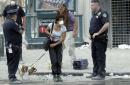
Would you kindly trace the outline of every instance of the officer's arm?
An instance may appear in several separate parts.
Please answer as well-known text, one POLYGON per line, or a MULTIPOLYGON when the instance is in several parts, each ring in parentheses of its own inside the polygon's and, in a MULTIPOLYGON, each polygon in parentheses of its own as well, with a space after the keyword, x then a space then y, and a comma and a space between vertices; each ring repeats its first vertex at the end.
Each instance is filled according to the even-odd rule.
POLYGON ((7 7, 4 8, 6 9, 4 9, 2 14, 5 21, 5 17, 7 16, 7 7))
POLYGON ((23 31, 22 27, 18 26, 19 25, 13 22, 12 25, 11 25, 14 31, 19 33, 22 34, 23 32, 23 31))
POLYGON ((93 39, 97 36, 103 33, 108 30, 109 26, 109 21, 108 14, 109 13, 105 12, 103 14, 102 12, 100 19, 101 17, 101 23, 104 24, 100 30, 96 33, 93 34, 93 39))
POLYGON ((98 36, 104 32, 109 28, 109 22, 105 23, 101 29, 102 30, 100 30, 96 33, 94 33, 92 37, 93 39, 97 36, 98 36))
POLYGON ((109 17, 107 12, 103 12, 101 15, 101 23, 104 24, 100 30, 99 29, 98 35, 99 35, 108 30, 110 24, 109 23, 109 17))
POLYGON ((26 17, 24 17, 26 16, 22 17, 23 27, 25 32, 26 24, 26 17))
POLYGON ((108 30, 110 24, 108 23, 110 22, 106 22, 100 30, 99 29, 98 35, 99 35, 106 31, 107 30, 108 30))
POLYGON ((25 30, 26 24, 26 20, 25 13, 21 6, 19 6, 20 14, 22 18, 22 22, 24 30, 25 30))

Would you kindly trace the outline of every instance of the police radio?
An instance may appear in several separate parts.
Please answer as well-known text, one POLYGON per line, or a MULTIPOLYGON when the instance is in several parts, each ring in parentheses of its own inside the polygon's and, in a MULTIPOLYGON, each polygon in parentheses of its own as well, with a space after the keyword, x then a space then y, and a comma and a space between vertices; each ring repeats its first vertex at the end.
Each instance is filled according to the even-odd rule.
POLYGON ((21 33, 22 35, 24 28, 20 25, 18 25, 19 33, 21 33))

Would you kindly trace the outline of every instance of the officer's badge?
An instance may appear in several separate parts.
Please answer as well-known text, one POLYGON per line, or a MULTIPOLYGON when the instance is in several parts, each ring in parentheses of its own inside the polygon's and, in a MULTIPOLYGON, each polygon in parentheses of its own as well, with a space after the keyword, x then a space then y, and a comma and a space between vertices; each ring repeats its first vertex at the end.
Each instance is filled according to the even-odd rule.
POLYGON ((107 15, 106 12, 105 14, 104 12, 103 17, 105 17, 106 19, 107 15))
POLYGON ((101 12, 100 12, 96 15, 100 16, 101 14, 101 12))
POLYGON ((99 17, 101 14, 101 12, 98 12, 96 16, 96 18, 100 18, 99 17))

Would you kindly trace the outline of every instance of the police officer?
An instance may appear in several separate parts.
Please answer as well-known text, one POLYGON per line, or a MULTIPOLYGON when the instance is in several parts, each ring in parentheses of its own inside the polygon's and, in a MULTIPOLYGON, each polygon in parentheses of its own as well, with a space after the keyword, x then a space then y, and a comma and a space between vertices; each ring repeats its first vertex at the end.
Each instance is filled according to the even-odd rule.
POLYGON ((6 18, 8 18, 8 14, 7 11, 10 10, 17 9, 17 17, 16 21, 21 27, 22 25, 24 29, 25 27, 25 13, 21 6, 17 5, 15 1, 13 0, 11 0, 9 5, 7 5, 3 11, 3 16, 6 18))
MULTIPOLYGON (((7 12, 10 10, 17 9, 17 17, 16 21, 18 25, 23 27, 25 31, 25 14, 21 6, 17 5, 15 1, 13 0, 11 0, 9 5, 6 6, 3 12, 3 17, 4 15, 5 19, 9 17, 7 16, 9 16, 7 12)), ((21 52, 21 56, 20 60, 22 60, 22 49, 21 52)))
POLYGON ((92 42, 91 45, 92 56, 94 68, 93 66, 93 74, 91 75, 92 79, 100 80, 105 78, 105 74, 106 70, 105 72, 106 60, 106 54, 105 54, 107 47, 107 40, 108 42, 107 34, 109 26, 108 14, 107 12, 102 10, 100 4, 101 3, 97 0, 92 0, 91 3, 92 17, 90 23, 90 30, 89 28, 90 38, 92 42))
POLYGON ((9 81, 12 83, 20 83, 22 82, 18 80, 15 75, 17 71, 19 63, 21 51, 23 49, 21 48, 22 42, 22 38, 23 28, 16 23, 17 15, 16 16, 17 10, 15 9, 13 10, 11 10, 7 11, 8 15, 8 17, 5 21, 3 25, 3 31, 5 39, 6 53, 7 57, 8 73, 9 81))

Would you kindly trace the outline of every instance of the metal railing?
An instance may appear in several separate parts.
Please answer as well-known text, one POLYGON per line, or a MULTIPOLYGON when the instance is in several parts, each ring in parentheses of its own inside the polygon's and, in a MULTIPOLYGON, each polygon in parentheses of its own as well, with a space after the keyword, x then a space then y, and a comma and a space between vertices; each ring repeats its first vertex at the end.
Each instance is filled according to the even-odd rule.
POLYGON ((112 31, 113 37, 112 35, 113 39, 113 47, 116 47, 121 44, 126 44, 130 45, 130 0, 113 0, 111 1, 112 7, 112 31))

